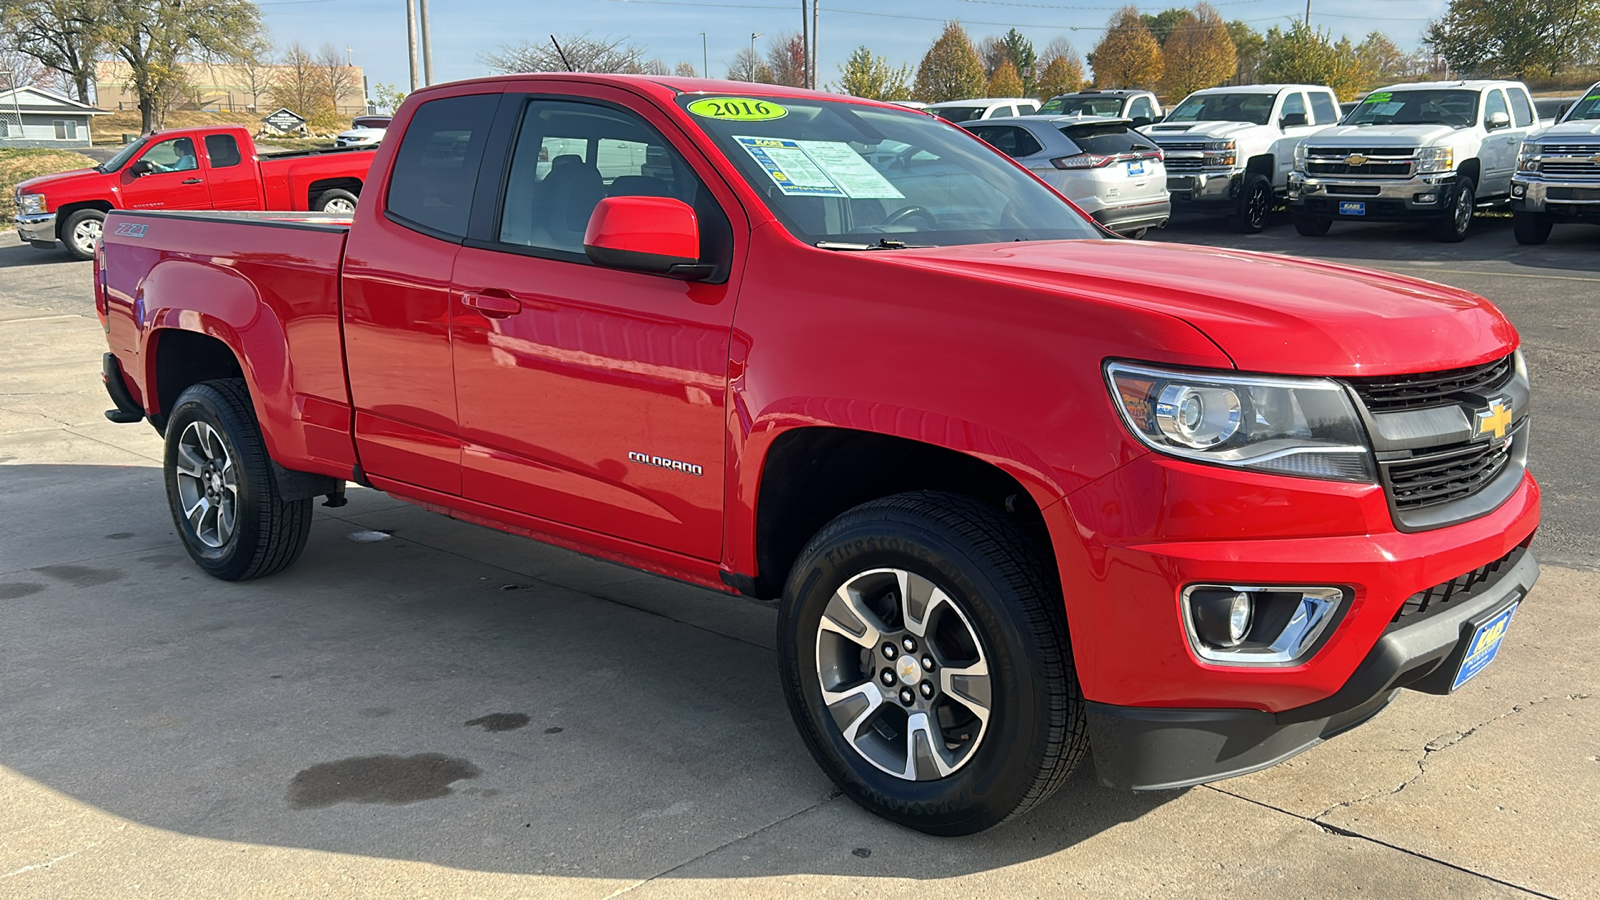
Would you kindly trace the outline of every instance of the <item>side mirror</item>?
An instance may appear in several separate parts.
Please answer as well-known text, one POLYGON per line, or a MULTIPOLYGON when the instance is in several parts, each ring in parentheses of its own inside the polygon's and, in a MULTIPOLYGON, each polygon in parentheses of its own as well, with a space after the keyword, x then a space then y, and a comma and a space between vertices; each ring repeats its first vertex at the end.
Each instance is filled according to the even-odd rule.
POLYGON ((1141 128, 1153 124, 1154 120, 1147 116, 1139 116, 1132 118, 1131 123, 1133 128, 1141 128))
POLYGON ((137 178, 150 173, 152 171, 152 167, 150 163, 144 160, 140 160, 129 167, 128 172, 131 177, 137 178))
POLYGON ((636 196, 632 197, 611 197, 600 200, 590 217, 584 237, 584 253, 596 265, 692 280, 702 280, 714 274, 715 267, 699 260, 700 243, 697 216, 692 208, 678 199, 636 196))
POLYGON ((1573 105, 1572 103, 1564 103, 1559 106, 1558 112, 1554 118, 1558 121, 1564 118, 1573 105))
POLYGON ((1305 126, 1309 124, 1307 115, 1303 112, 1297 112, 1295 113, 1287 113, 1280 118, 1280 127, 1283 128, 1305 126))
POLYGON ((1486 120, 1486 126, 1490 131, 1508 127, 1512 124, 1508 113, 1498 111, 1489 114, 1486 120))

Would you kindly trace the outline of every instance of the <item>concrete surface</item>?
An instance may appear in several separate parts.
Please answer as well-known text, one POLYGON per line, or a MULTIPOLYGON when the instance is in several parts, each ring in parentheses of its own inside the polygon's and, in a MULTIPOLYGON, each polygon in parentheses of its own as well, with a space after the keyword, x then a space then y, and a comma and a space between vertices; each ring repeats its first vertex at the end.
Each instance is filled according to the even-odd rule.
POLYGON ((1559 229, 1550 248, 1518 249, 1498 223, 1449 251, 1398 229, 1338 229, 1321 244, 1279 232, 1239 239, 1204 221, 1172 227, 1162 237, 1336 256, 1433 277, 1487 294, 1506 308, 1527 339, 1541 406, 1535 461, 1548 493, 1540 553, 1551 561, 1494 665, 1450 699, 1407 694, 1372 722, 1271 770, 1189 791, 1132 795, 1100 789, 1087 763, 1057 798, 1021 821, 970 839, 932 839, 870 817, 835 793, 799 743, 776 688, 772 608, 694 589, 423 512, 373 491, 353 490, 349 507, 318 511, 308 553, 290 572, 257 583, 227 584, 204 577, 184 556, 164 504, 154 431, 107 423, 97 374, 102 338, 90 306, 88 265, 0 241, 0 897, 223 897, 990 896, 1597 896, 1600 831, 1591 801, 1600 791, 1600 718, 1594 697, 1600 654, 1600 579, 1593 442, 1594 350, 1600 343, 1600 230, 1559 229))

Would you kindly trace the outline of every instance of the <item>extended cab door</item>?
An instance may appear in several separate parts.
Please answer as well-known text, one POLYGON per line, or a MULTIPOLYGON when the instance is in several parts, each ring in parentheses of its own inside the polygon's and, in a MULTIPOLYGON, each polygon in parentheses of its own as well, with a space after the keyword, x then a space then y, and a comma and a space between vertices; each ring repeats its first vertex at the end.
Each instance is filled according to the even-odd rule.
POLYGON ((1274 187, 1286 188, 1289 174, 1293 168, 1294 150, 1305 138, 1320 130, 1322 126, 1315 125, 1312 110, 1303 91, 1296 90, 1282 92, 1270 126, 1280 129, 1282 136, 1271 145, 1274 161, 1274 187))
POLYGON ((254 158, 247 159, 236 134, 222 132, 206 135, 203 141, 206 159, 206 180, 212 207, 219 210, 263 210, 260 181, 254 158))
POLYGON ((501 169, 486 163, 478 194, 498 191, 497 203, 475 207, 473 232, 456 262, 450 319, 466 498, 588 531, 710 560, 720 559, 727 422, 726 399, 728 352, 738 278, 729 213, 738 207, 723 185, 707 188, 715 175, 669 120, 622 91, 574 84, 571 94, 509 95, 501 114, 509 151, 501 169), (584 254, 583 238, 590 215, 602 197, 675 197, 697 210, 702 237, 701 257, 716 264, 716 276, 699 282, 593 265, 584 254))
POLYGON ((121 207, 129 209, 166 209, 189 210, 210 208, 210 198, 194 137, 185 136, 171 138, 154 143, 145 149, 138 158, 120 170, 121 207), (133 170, 142 163, 150 167, 142 175, 135 175, 133 170))
POLYGON ((1486 133, 1480 150, 1481 182, 1477 187, 1477 197, 1508 195, 1518 149, 1526 129, 1518 129, 1511 117, 1510 107, 1501 88, 1485 91, 1481 121, 1486 133), (1490 126, 1490 118, 1498 114, 1505 117, 1505 124, 1499 127, 1490 126))

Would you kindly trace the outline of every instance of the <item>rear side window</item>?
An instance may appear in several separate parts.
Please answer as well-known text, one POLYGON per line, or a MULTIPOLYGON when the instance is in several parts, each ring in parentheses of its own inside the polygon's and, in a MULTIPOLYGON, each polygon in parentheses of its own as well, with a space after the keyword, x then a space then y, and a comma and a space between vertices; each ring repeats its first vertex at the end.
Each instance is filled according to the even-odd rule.
POLYGON ((1010 157, 1015 158, 1027 157, 1042 152, 1042 145, 1026 129, 1015 126, 975 126, 968 129, 976 135, 1010 157))
POLYGON ((412 117, 395 158, 388 189, 387 213, 408 227, 443 238, 461 238, 466 235, 475 184, 490 125, 500 98, 498 93, 445 98, 425 102, 412 117))
POLYGON ((232 135, 222 134, 212 134, 205 137, 204 141, 209 162, 212 169, 228 168, 239 165, 242 161, 237 141, 232 135))
POLYGON ((1310 97, 1314 113, 1314 125, 1329 125, 1337 123, 1341 116, 1341 112, 1332 95, 1320 92, 1311 92, 1310 97))
POLYGON ((1067 125, 1060 128, 1064 135, 1085 152, 1101 156, 1109 156, 1127 153, 1139 153, 1158 149, 1157 145, 1141 134, 1125 125, 1118 124, 1086 125, 1067 125))
POLYGON ((1513 122, 1519 127, 1524 127, 1534 124, 1535 117, 1532 105, 1526 93, 1519 89, 1512 88, 1509 93, 1513 114, 1513 122))

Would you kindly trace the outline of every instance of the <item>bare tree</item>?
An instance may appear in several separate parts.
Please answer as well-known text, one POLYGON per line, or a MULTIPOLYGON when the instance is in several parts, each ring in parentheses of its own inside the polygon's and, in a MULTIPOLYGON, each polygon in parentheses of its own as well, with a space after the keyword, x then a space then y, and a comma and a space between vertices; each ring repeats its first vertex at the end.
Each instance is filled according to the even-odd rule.
POLYGON ((341 100, 360 93, 361 87, 355 68, 348 64, 345 56, 334 45, 325 43, 319 50, 314 60, 318 67, 323 89, 327 96, 327 104, 333 107, 336 117, 340 115, 338 109, 341 100))
POLYGON ((652 58, 643 64, 642 69, 644 74, 659 76, 671 75, 671 69, 659 58, 652 58))
POLYGON ((34 57, 20 51, 11 46, 0 44, 0 90, 9 90, 15 87, 27 87, 54 88, 58 79, 58 74, 41 63, 34 57))
POLYGON ((317 65, 311 53, 295 41, 285 49, 276 68, 276 73, 268 94, 272 104, 288 109, 310 120, 316 118, 322 103, 322 88, 317 65))
POLYGON ((674 74, 679 77, 697 77, 697 72, 693 64, 686 61, 681 61, 675 67, 674 74))
POLYGON ((261 105, 263 98, 270 93, 277 75, 277 68, 272 61, 274 54, 274 49, 270 41, 263 38, 252 44, 238 62, 237 68, 243 80, 243 86, 250 95, 252 109, 258 109, 261 105))
POLYGON ((97 61, 105 50, 104 20, 106 0, 0 0, 0 44, 36 60, 46 68, 59 73, 79 101, 87 103, 97 61))
POLYGON ((748 48, 743 48, 735 55, 734 60, 728 67, 727 80, 738 81, 772 83, 774 77, 772 72, 765 62, 748 48))
POLYGON ((627 38, 595 37, 585 34, 554 36, 560 47, 560 53, 549 39, 502 46, 498 51, 481 55, 480 60, 496 71, 502 73, 525 72, 559 72, 568 70, 597 73, 643 73, 645 48, 627 38))

